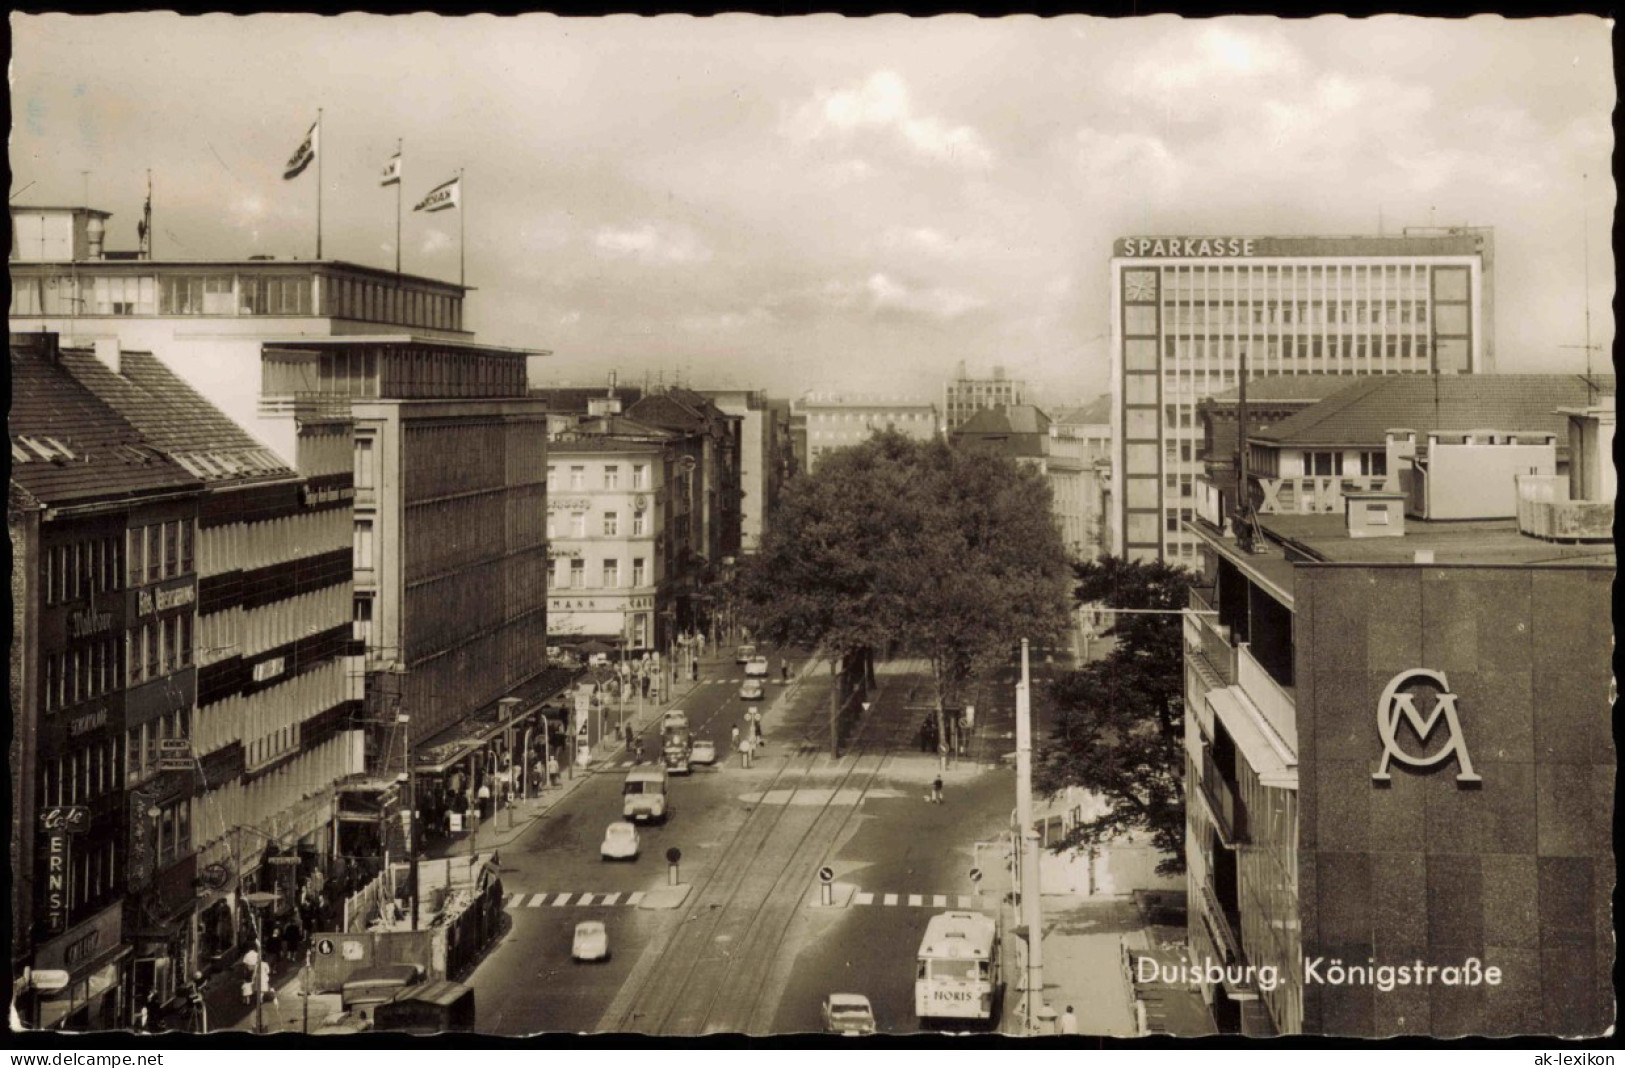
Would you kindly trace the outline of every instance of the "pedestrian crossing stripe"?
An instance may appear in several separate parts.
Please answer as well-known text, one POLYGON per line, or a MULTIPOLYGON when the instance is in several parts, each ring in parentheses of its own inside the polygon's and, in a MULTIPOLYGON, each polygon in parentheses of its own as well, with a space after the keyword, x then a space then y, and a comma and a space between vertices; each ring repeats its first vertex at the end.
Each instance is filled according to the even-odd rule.
POLYGON ((860 906, 925 907, 941 909, 949 908, 974 909, 988 907, 981 894, 907 894, 858 891, 853 894, 852 903, 860 906))
POLYGON ((645 898, 644 891, 599 893, 531 892, 527 891, 509 894, 506 903, 507 909, 536 908, 593 907, 636 906, 645 898))

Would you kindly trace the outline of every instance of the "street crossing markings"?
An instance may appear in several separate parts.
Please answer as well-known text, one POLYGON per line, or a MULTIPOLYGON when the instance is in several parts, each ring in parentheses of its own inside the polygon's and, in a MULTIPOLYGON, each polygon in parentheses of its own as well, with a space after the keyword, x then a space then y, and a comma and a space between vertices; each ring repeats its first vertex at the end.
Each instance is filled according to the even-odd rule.
POLYGON ((605 895, 604 899, 601 903, 602 905, 609 906, 616 904, 621 895, 619 891, 605 895))
POLYGON ((575 903, 578 907, 583 906, 589 906, 592 902, 593 894, 582 894, 575 903))
POLYGON ((568 893, 561 893, 552 903, 553 907, 560 907, 565 905, 572 899, 572 894, 568 893))
POLYGON ((980 907, 980 895, 958 895, 958 907, 962 909, 976 908, 980 907))
POLYGON ((884 895, 883 903, 887 906, 894 906, 898 904, 898 895, 894 893, 884 895))
POLYGON ((922 895, 916 894, 909 895, 908 904, 912 907, 920 907, 923 903, 923 899, 922 895))
POLYGON ((573 893, 544 892, 540 893, 522 892, 509 895, 506 906, 510 909, 552 907, 607 907, 616 906, 625 907, 637 905, 645 896, 643 892, 619 892, 603 892, 573 893))
POLYGON ((873 903, 875 894, 868 892, 859 892, 854 895, 854 903, 860 905, 869 905, 873 903))
POLYGON ((908 894, 892 893, 882 894, 874 892, 855 891, 852 898, 852 905, 865 905, 902 906, 918 908, 938 908, 980 909, 992 907, 981 894, 908 894))
POLYGON ((947 895, 938 894, 933 896, 932 903, 933 907, 939 908, 943 908, 947 907, 947 895))
POLYGON ((630 894, 626 901, 626 905, 630 906, 637 905, 645 897, 644 892, 638 891, 630 894))

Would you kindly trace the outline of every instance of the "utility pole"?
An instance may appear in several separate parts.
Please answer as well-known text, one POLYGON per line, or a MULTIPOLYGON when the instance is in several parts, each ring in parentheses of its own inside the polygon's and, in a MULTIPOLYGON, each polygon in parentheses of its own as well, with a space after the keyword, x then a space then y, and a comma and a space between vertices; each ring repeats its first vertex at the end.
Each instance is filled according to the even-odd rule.
POLYGON ((415 932, 419 929, 419 890, 418 809, 415 785, 415 768, 409 743, 410 729, 410 716, 406 713, 397 713, 396 720, 403 728, 403 760, 406 766, 405 774, 407 781, 407 846, 410 867, 409 880, 411 899, 411 930, 415 932))
POLYGON ((1033 805, 1031 699, 1028 639, 1021 639, 1021 677, 1016 696, 1017 786, 1017 815, 1022 858, 1021 871, 1021 907, 1023 923, 1027 931, 1027 963, 1024 1001, 1027 1029, 1031 1033, 1040 1012, 1043 994, 1042 937, 1039 867, 1039 837, 1034 826, 1033 805))

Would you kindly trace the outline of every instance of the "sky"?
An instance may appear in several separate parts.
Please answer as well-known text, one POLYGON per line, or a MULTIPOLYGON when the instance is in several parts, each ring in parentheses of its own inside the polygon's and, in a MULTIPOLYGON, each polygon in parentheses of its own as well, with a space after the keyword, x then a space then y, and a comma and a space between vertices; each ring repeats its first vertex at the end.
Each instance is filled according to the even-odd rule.
POLYGON ((227 15, 12 15, 12 203, 90 205, 110 211, 108 247, 133 248, 150 169, 158 258, 315 257, 318 169, 285 181, 281 171, 320 110, 323 257, 394 268, 397 195, 377 180, 400 138, 403 143, 402 269, 455 282, 461 241, 471 293, 464 322, 489 344, 551 350, 531 368, 538 385, 662 379, 783 395, 835 389, 935 397, 960 360, 974 376, 1001 365, 1053 409, 1108 390, 1109 264, 1114 238, 1141 235, 1393 234, 1409 224, 1494 227, 1497 369, 1516 373, 1584 370, 1587 304, 1599 370, 1612 346, 1613 76, 1608 21, 1584 16, 1547 19, 1141 18, 656 18, 227 15), (413 204, 462 169, 462 209, 414 214, 413 204))

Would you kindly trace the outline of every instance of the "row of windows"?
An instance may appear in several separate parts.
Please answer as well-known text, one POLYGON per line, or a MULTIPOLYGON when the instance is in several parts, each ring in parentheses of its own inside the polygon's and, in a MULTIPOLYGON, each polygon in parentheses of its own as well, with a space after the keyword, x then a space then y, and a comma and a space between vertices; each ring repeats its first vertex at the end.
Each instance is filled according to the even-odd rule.
POLYGON ((191 518, 130 528, 126 533, 126 558, 128 565, 128 583, 132 588, 192 573, 194 568, 195 522, 191 518))
MULTIPOLYGON (((587 537, 587 514, 580 512, 570 513, 569 537, 578 539, 587 537)), ((628 536, 637 537, 649 536, 648 512, 633 512, 628 536)), ((619 537, 619 514, 615 512, 603 512, 602 517, 602 535, 610 537, 619 537)), ((550 516, 548 521, 547 533, 550 540, 559 536, 556 532, 554 519, 550 516)))
MULTIPOLYGON (((199 575, 209 576, 236 570, 251 570, 343 548, 347 545, 351 534, 349 512, 344 509, 325 509, 255 522, 234 522, 202 529, 198 536, 199 575)), ((183 531, 181 547, 185 550, 188 535, 183 531)))
MULTIPOLYGON (((1303 301, 1245 305, 1231 304, 1221 305, 1187 302, 1165 305, 1163 320, 1165 328, 1198 328, 1249 325, 1349 325, 1408 326, 1427 322, 1427 301, 1390 301, 1384 302, 1348 301, 1339 302, 1303 301)), ((1447 306, 1441 306, 1438 311, 1442 314, 1447 306)), ((1464 312, 1465 308, 1449 307, 1464 312)))
POLYGON ((46 712, 69 708, 83 701, 93 699, 118 689, 121 670, 119 662, 120 644, 116 638, 110 638, 46 656, 43 663, 44 686, 44 708, 46 712))
POLYGON ((193 656, 193 616, 188 612, 153 621, 125 631, 125 662, 127 670, 127 685, 134 686, 166 676, 191 665, 193 656))
MULTIPOLYGON (((649 489, 648 464, 630 464, 630 490, 643 491, 649 489)), ((621 468, 616 464, 606 464, 602 469, 602 489, 615 490, 620 488, 621 468)), ((570 465, 568 472, 570 490, 581 491, 586 489, 586 465, 570 465)), ((547 468, 547 487, 550 492, 559 490, 556 465, 549 464, 547 468)))
POLYGON ((844 412, 807 412, 809 421, 852 422, 871 424, 882 422, 893 422, 910 423, 934 421, 936 413, 932 411, 892 411, 869 413, 858 411, 844 412))
POLYGON ((332 315, 340 317, 449 330, 461 330, 462 302, 458 297, 401 289, 385 284, 342 278, 327 280, 326 287, 331 294, 332 315))
POLYGON ((105 537, 52 546, 43 551, 41 562, 44 603, 55 604, 83 599, 94 593, 119 590, 123 570, 120 541, 118 537, 105 537))
POLYGON ((43 806, 84 805, 102 796, 123 791, 123 781, 120 754, 122 739, 116 735, 64 754, 55 760, 42 761, 40 780, 40 797, 43 806))
POLYGON ((1355 265, 1316 265, 1286 266, 1170 266, 1161 269, 1162 284, 1170 294, 1244 295, 1253 294, 1273 295, 1317 289, 1326 292, 1365 290, 1373 294, 1426 296, 1430 279, 1443 299, 1466 299, 1468 267, 1452 266, 1429 267, 1421 264, 1355 265))
MULTIPOLYGON (((586 581, 587 570, 586 561, 578 559, 561 562, 556 584, 564 588, 575 589, 589 588, 586 581)), ((610 558, 603 561, 601 567, 601 580, 595 588, 621 588, 619 559, 610 558)), ((648 575, 645 558, 633 558, 631 562, 630 587, 641 587, 647 584, 648 575)), ((549 588, 555 587, 554 574, 551 568, 548 572, 549 588)))

